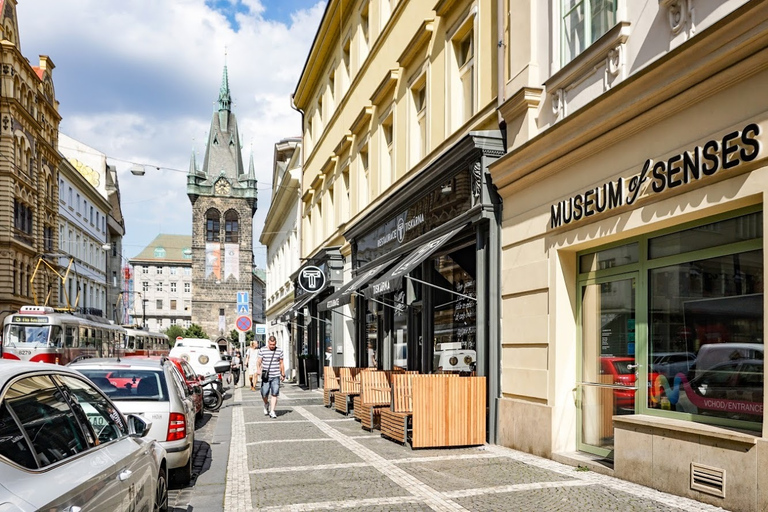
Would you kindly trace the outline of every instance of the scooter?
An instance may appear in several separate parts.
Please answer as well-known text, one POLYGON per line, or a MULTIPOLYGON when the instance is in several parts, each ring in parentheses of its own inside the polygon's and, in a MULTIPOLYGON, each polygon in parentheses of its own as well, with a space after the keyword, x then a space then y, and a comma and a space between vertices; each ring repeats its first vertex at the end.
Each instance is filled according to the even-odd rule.
POLYGON ((203 390, 203 405, 204 409, 213 412, 218 411, 223 403, 223 395, 219 389, 218 374, 212 374, 202 380, 200 384, 203 390))

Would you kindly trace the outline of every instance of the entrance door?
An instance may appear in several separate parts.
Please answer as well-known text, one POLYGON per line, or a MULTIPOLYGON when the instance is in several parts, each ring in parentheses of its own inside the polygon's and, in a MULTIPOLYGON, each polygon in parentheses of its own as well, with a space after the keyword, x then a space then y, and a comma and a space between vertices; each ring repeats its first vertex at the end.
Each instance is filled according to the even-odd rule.
POLYGON ((634 414, 637 376, 635 358, 636 276, 626 274, 584 284, 581 288, 581 357, 579 391, 579 449, 607 457, 612 457, 614 438, 612 416, 620 414, 634 414))

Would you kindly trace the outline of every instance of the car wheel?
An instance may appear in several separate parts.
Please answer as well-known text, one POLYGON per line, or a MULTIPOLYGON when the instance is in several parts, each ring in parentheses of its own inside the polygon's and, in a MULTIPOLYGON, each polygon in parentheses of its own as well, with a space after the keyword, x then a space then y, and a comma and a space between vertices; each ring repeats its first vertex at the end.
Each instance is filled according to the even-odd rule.
POLYGON ((156 494, 154 508, 154 512, 167 512, 169 508, 168 499, 168 488, 165 469, 161 469, 157 479, 156 494))

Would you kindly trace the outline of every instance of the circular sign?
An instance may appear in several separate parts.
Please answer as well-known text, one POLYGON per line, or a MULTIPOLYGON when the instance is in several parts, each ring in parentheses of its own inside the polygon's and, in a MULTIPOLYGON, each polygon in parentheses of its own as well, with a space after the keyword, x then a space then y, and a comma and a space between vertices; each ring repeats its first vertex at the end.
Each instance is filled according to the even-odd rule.
POLYGON ((236 320, 236 329, 241 332, 246 332, 250 330, 252 326, 252 322, 250 317, 246 316, 239 316, 236 320))
POLYGON ((323 289, 326 283, 326 277, 324 272, 319 268, 315 266, 306 266, 299 272, 298 283, 301 288, 307 292, 313 293, 323 289))

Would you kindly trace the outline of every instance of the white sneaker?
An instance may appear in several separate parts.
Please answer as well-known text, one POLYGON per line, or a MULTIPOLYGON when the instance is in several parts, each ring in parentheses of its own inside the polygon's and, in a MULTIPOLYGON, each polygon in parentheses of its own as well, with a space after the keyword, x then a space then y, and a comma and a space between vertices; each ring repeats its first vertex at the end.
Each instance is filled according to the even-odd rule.
POLYGON ((268 406, 265 405, 264 408, 264 413, 265 415, 269 415, 270 413, 269 408, 268 410, 268 406))
POLYGON ((272 418, 277 418, 277 416, 274 411, 270 411, 272 412, 269 412, 269 417, 272 418))

